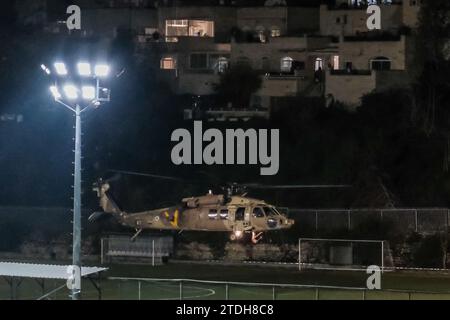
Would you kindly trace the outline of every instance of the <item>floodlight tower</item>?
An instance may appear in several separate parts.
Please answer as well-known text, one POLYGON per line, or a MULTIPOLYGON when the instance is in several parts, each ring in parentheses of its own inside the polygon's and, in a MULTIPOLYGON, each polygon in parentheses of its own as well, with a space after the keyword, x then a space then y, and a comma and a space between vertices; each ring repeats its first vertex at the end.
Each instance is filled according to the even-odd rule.
POLYGON ((73 300, 79 300, 81 295, 81 186, 81 114, 90 108, 97 108, 102 104, 110 101, 110 89, 101 86, 101 81, 108 77, 110 70, 110 66, 104 63, 98 63, 92 68, 91 63, 84 61, 77 63, 72 72, 64 62, 58 61, 53 64, 53 71, 45 65, 41 65, 42 70, 48 75, 52 75, 55 71, 54 84, 49 87, 55 101, 67 108, 75 114, 75 147, 74 176, 73 217, 73 246, 71 279, 71 296, 73 300))

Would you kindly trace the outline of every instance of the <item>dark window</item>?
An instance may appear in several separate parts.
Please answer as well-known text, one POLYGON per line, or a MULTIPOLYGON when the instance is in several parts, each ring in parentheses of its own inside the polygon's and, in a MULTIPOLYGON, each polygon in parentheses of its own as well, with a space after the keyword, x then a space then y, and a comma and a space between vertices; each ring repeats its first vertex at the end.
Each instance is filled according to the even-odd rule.
POLYGON ((264 210, 266 214, 266 216, 275 216, 276 214, 276 213, 272 208, 268 207, 264 207, 264 210))
POLYGON ((391 68, 391 62, 389 59, 385 58, 377 58, 371 61, 371 66, 372 70, 376 70, 380 71, 385 70, 390 70, 391 68))
POLYGON ((353 69, 352 62, 346 62, 346 70, 347 72, 351 72, 353 69))
POLYGON ((262 209, 263 208, 257 207, 256 206, 253 210, 253 217, 260 218, 264 217, 264 213, 262 209))
POLYGON ((298 61, 294 60, 292 64, 293 69, 296 70, 304 70, 305 68, 305 62, 303 61, 298 61))
POLYGON ((245 209, 244 207, 240 207, 238 208, 237 209, 235 215, 235 220, 238 221, 243 221, 244 219, 245 209))
POLYGON ((208 67, 207 64, 207 54, 191 54, 190 59, 190 67, 193 69, 205 69, 208 67))

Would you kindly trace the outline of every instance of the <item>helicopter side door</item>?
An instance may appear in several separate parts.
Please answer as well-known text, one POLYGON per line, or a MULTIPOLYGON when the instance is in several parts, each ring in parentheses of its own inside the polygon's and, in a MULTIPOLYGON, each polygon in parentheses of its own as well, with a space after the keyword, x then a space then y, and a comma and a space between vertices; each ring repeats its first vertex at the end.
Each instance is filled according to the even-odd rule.
POLYGON ((246 206, 238 206, 233 208, 234 214, 234 218, 233 231, 246 231, 251 229, 250 216, 250 207, 246 206))
POLYGON ((251 218, 252 220, 252 225, 255 231, 263 231, 267 229, 266 226, 266 215, 262 207, 260 206, 255 206, 251 208, 252 210, 251 218))

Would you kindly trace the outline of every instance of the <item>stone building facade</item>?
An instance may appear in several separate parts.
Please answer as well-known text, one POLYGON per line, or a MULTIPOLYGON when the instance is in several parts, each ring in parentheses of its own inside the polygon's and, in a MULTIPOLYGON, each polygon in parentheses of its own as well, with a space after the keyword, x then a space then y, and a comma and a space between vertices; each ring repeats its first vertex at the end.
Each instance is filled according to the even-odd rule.
POLYGON ((368 31, 366 24, 368 16, 366 8, 351 0, 339 0, 335 7, 324 5, 297 7, 293 6, 249 7, 227 5, 207 6, 177 6, 151 5, 138 0, 135 5, 82 8, 82 26, 84 36, 100 36, 113 39, 121 28, 131 31, 135 39, 138 57, 152 64, 162 79, 168 82, 176 94, 214 95, 214 85, 219 82, 221 73, 237 63, 246 63, 259 72, 263 80, 261 89, 256 93, 256 99, 262 108, 269 108, 274 98, 290 97, 299 95, 332 98, 354 107, 358 105, 361 97, 374 90, 389 89, 386 85, 380 86, 376 77, 389 78, 386 74, 393 71, 396 75, 408 73, 411 50, 407 50, 410 36, 406 36, 405 28, 413 29, 417 24, 417 17, 420 6, 419 0, 390 1, 381 5, 382 30, 368 31))

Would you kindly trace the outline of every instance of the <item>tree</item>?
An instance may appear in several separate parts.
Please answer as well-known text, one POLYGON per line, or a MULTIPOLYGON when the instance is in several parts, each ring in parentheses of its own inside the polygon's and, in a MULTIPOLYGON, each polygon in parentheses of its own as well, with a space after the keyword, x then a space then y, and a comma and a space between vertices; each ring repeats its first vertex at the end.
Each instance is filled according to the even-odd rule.
POLYGON ((250 98, 252 94, 259 90, 262 84, 262 80, 259 74, 246 63, 239 63, 225 72, 221 75, 219 84, 215 85, 215 90, 224 102, 231 102, 234 107, 238 107, 240 108, 249 106, 250 98))
POLYGON ((446 0, 423 0, 419 16, 419 23, 417 35, 416 65, 418 74, 415 87, 419 123, 423 126, 423 128, 428 135, 436 133, 450 142, 450 135, 449 106, 448 102, 450 87, 450 82, 447 75, 450 71, 450 62, 445 53, 448 45, 450 32, 450 23, 449 19, 450 11, 450 3, 446 0))

